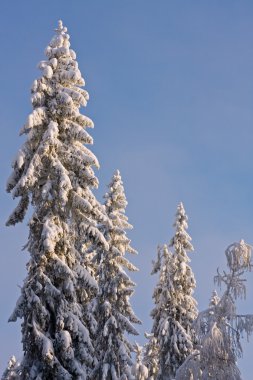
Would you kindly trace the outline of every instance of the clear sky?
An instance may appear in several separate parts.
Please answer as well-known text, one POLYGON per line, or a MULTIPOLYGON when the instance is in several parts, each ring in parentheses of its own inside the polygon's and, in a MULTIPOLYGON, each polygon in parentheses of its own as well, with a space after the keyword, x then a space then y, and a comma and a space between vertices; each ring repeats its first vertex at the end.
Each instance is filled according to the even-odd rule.
MULTIPOLYGON (((224 248, 231 243, 243 239, 253 245, 253 162, 252 158, 253 124, 253 2, 233 0, 134 0, 68 0, 19 1, 3 0, 0 7, 1 43, 0 76, 0 92, 1 132, 0 147, 1 189, 0 193, 1 211, 0 304, 0 364, 1 372, 11 354, 21 357, 20 328, 18 323, 7 324, 7 320, 12 311, 25 275, 25 265, 29 256, 20 250, 27 240, 27 222, 14 228, 4 228, 4 223, 16 203, 4 190, 6 180, 11 171, 10 164, 23 140, 18 134, 30 110, 30 85, 40 74, 35 65, 44 57, 44 49, 50 40, 59 18, 68 28, 80 68, 86 81, 91 98, 84 113, 94 120, 95 128, 92 132, 94 142, 93 151, 99 159, 101 167, 97 174, 101 183, 97 195, 100 200, 115 169, 121 171, 129 204, 127 214, 135 229, 131 232, 132 244, 140 252, 135 262, 141 271, 133 277, 138 285, 133 299, 134 311, 143 320, 139 341, 144 344, 143 332, 151 327, 149 313, 152 307, 152 289, 155 279, 150 277, 151 261, 155 256, 157 244, 168 242, 174 232, 172 226, 177 204, 182 200, 189 217, 189 230, 196 250, 192 257, 192 266, 197 282, 196 296, 201 310, 207 306, 213 286, 213 277, 218 266, 225 268, 224 248)), ((244 380, 251 380, 253 371, 252 352, 253 344, 245 341, 245 355, 240 364, 244 380)), ((240 304, 240 312, 253 312, 253 272, 248 278, 248 299, 240 304)))

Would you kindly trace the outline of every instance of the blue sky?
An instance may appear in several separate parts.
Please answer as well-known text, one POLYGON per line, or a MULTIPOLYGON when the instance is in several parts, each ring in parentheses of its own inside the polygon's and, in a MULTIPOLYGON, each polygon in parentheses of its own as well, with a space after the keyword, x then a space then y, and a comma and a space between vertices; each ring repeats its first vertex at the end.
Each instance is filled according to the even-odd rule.
MULTIPOLYGON (((178 201, 183 201, 189 217, 189 230, 196 250, 191 259, 197 282, 196 296, 201 310, 207 305, 213 286, 213 279, 217 266, 225 267, 224 249, 229 244, 242 238, 253 245, 253 176, 252 144, 253 134, 253 1, 217 0, 161 0, 157 1, 145 0, 89 1, 85 0, 10 1, 1 2, 0 13, 1 37, 0 84, 1 139, 0 144, 1 189, 0 193, 1 211, 0 298, 0 368, 2 369, 11 353, 20 356, 20 324, 6 324, 14 306, 25 275, 25 264, 29 256, 20 250, 26 241, 28 231, 26 224, 8 229, 3 224, 16 203, 4 191, 6 179, 9 175, 11 162, 23 140, 17 135, 30 110, 30 85, 40 75, 35 65, 44 57, 44 49, 50 40, 59 18, 68 28, 80 68, 85 78, 90 97, 85 113, 94 120, 95 128, 92 132, 94 143, 93 150, 99 159, 101 167, 97 174, 101 183, 97 195, 100 200, 115 169, 120 168, 129 204, 127 214, 135 229, 129 234, 140 255, 134 260, 141 270, 134 278, 138 285, 133 301, 134 309, 143 322, 139 341, 144 343, 143 332, 151 328, 149 313, 152 307, 152 289, 155 279, 150 278, 151 260, 155 257, 157 244, 168 242, 174 232, 172 226, 178 201)), ((245 380, 250 380, 253 367, 251 356, 253 345, 245 343, 245 354, 240 366, 245 380)), ((248 300, 239 304, 241 312, 253 312, 253 273, 248 278, 248 300)))

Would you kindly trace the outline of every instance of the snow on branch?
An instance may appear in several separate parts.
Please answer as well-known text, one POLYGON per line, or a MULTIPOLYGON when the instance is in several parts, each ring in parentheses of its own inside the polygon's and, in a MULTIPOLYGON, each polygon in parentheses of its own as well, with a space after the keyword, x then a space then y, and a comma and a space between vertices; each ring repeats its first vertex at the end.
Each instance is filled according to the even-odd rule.
POLYGON ((237 313, 236 300, 240 297, 246 297, 246 279, 242 277, 246 271, 250 271, 252 266, 251 257, 252 248, 242 240, 240 242, 231 244, 225 251, 229 271, 221 273, 218 269, 214 281, 221 287, 225 287, 225 291, 221 297, 218 296, 216 290, 213 294, 208 308, 204 311, 200 312, 194 324, 199 343, 198 354, 199 359, 193 361, 189 356, 189 360, 185 362, 178 372, 179 376, 175 378, 181 380, 181 374, 184 368, 188 374, 191 369, 193 364, 200 372, 199 379, 212 378, 226 380, 241 380, 240 370, 237 366, 237 359, 241 357, 243 353, 241 339, 244 333, 249 338, 253 331, 253 315, 241 315, 237 313))

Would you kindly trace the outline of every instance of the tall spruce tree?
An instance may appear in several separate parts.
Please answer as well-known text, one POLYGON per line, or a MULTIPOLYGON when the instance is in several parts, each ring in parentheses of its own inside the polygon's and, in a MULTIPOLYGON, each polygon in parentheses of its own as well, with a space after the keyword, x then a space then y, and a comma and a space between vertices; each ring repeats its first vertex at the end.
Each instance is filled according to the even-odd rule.
POLYGON ((28 273, 21 290, 21 294, 10 320, 22 319, 22 339, 24 355, 21 365, 21 380, 75 380, 86 379, 93 365, 94 357, 94 349, 88 329, 95 329, 95 322, 89 311, 87 304, 95 293, 97 286, 82 251, 91 245, 109 247, 97 225, 107 221, 104 211, 90 189, 99 185, 92 168, 99 166, 97 158, 84 144, 92 144, 92 138, 85 129, 93 126, 93 122, 79 112, 80 106, 86 106, 89 97, 87 91, 81 88, 85 84, 77 64, 75 52, 71 49, 66 27, 59 21, 56 33, 45 52, 47 60, 40 62, 39 67, 42 71, 42 76, 33 83, 31 92, 33 109, 21 131, 27 138, 13 163, 13 172, 8 181, 7 191, 12 193, 14 198, 21 197, 18 205, 8 220, 7 225, 12 225, 22 221, 31 202, 34 211, 29 223, 29 239, 26 247, 30 254, 30 260, 27 266, 28 273))
POLYGON ((157 340, 159 351, 159 371, 157 377, 160 380, 169 380, 175 378, 176 371, 181 365, 189 354, 193 351, 194 343, 195 339, 192 324, 197 315, 196 302, 192 295, 195 285, 195 280, 189 264, 189 259, 186 251, 193 251, 190 237, 186 231, 188 227, 187 222, 188 219, 182 203, 177 207, 176 220, 174 225, 176 230, 174 236, 171 240, 170 245, 173 249, 173 253, 169 252, 168 247, 165 245, 160 253, 160 264, 155 263, 155 272, 159 269, 159 280, 153 295, 155 306, 151 314, 154 321, 152 332, 157 340))
POLYGON ((130 241, 126 234, 125 230, 132 228, 125 213, 127 203, 121 178, 119 171, 116 171, 109 186, 109 190, 105 197, 105 209, 111 223, 110 227, 105 229, 104 233, 109 245, 109 249, 103 249, 97 252, 96 259, 98 261, 99 291, 97 298, 97 313, 98 325, 96 345, 96 350, 98 357, 98 364, 93 374, 93 379, 100 380, 132 380, 131 369, 132 364, 131 355, 133 348, 124 333, 136 335, 138 334, 133 325, 140 322, 133 312, 129 299, 133 293, 135 284, 129 277, 125 270, 134 271, 138 269, 126 259, 126 253, 135 254, 136 252, 130 245, 130 241))

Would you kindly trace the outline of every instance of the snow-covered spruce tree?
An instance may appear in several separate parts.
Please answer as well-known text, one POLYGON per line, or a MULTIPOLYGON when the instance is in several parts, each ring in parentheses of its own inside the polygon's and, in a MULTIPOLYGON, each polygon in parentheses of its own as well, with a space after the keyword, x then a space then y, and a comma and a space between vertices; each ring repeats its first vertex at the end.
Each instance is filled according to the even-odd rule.
POLYGON ((143 363, 143 359, 142 355, 143 347, 142 347, 136 343, 135 343, 133 347, 136 354, 136 361, 135 363, 132 367, 132 373, 134 380, 147 380, 148 378, 148 369, 143 363))
MULTIPOLYGON (((148 340, 144 348, 144 357, 143 361, 147 368, 148 368, 149 380, 155 380, 157 377, 159 369, 159 359, 160 361, 159 352, 159 347, 157 337, 153 334, 145 333, 145 336, 148 340)), ((164 261, 168 262, 171 254, 170 254, 166 245, 162 246, 164 247, 158 246, 157 249, 157 260, 152 262, 153 266, 151 273, 151 275, 159 273, 159 281, 154 291, 153 297, 155 304, 160 303, 160 299, 161 293, 163 288, 162 285, 166 276, 166 271, 170 266, 164 265, 164 261)), ((154 326, 159 317, 160 311, 157 306, 150 315, 157 313, 157 320, 154 321, 154 326)), ((161 300, 162 303, 162 297, 161 300)))
POLYGON ((168 303, 170 303, 171 296, 174 291, 170 273, 173 263, 172 253, 168 249, 168 245, 161 246, 163 247, 158 246, 157 253, 157 261, 153 263, 153 269, 151 274, 159 273, 159 279, 154 291, 153 296, 155 307, 151 312, 151 316, 153 319, 152 337, 146 346, 145 357, 144 361, 148 368, 149 372, 149 377, 152 379, 162 379, 162 354, 164 349, 164 345, 168 342, 169 338, 167 331, 163 328, 168 326, 168 320, 170 320, 169 309, 168 303), (154 367, 153 362, 157 363, 154 367))
POLYGON ((13 172, 8 181, 7 191, 12 192, 13 198, 20 197, 20 202, 8 220, 7 225, 12 225, 22 221, 30 202, 34 211, 29 224, 30 231, 27 247, 31 257, 27 267, 28 273, 21 291, 21 295, 10 320, 22 319, 22 339, 24 355, 21 365, 21 380, 75 380, 85 379, 93 365, 94 349, 89 334, 89 328, 95 330, 95 323, 86 306, 96 291, 97 285, 89 270, 87 260, 82 257, 81 245, 103 245, 106 249, 108 245, 97 225, 107 220, 103 208, 92 193, 91 188, 99 185, 91 166, 98 167, 98 160, 84 144, 92 144, 92 139, 85 129, 93 126, 92 120, 78 112, 80 107, 87 105, 88 93, 81 88, 85 83, 78 68, 75 52, 71 49, 66 27, 59 21, 56 33, 45 52, 48 59, 39 64, 43 76, 33 82, 31 102, 34 108, 21 131, 27 138, 13 163, 13 172))
POLYGON ((146 367, 147 367, 148 371, 148 379, 151 380, 156 380, 159 369, 159 349, 158 345, 157 338, 152 334, 145 333, 145 337, 148 339, 148 343, 145 345, 144 350, 144 355, 143 362, 146 367))
POLYGON ((19 380, 20 376, 20 363, 18 363, 15 357, 16 356, 12 356, 9 361, 8 364, 8 365, 2 376, 1 380, 19 380))
POLYGON ((132 364, 131 355, 133 348, 124 333, 136 335, 138 334, 133 325, 140 322, 133 312, 129 299, 133 293, 135 285, 124 270, 135 271, 138 269, 129 262, 125 256, 127 252, 135 255, 136 251, 130 246, 130 241, 126 234, 125 230, 132 228, 125 214, 125 210, 127 203, 121 178, 119 171, 116 171, 109 186, 109 190, 105 197, 105 206, 106 212, 111 222, 111 227, 105 229, 104 233, 109 245, 109 249, 102 249, 97 251, 96 259, 98 263, 99 285, 99 292, 97 298, 97 312, 98 325, 96 345, 96 349, 98 364, 94 371, 92 378, 98 380, 132 380, 131 369, 132 364))
POLYGON ((199 371, 200 375, 195 379, 237 380, 241 380, 240 370, 237 366, 237 359, 241 357, 243 352, 241 342, 242 335, 246 333, 247 339, 253 330, 253 315, 241 315, 237 314, 236 305, 237 298, 245 298, 246 292, 245 279, 242 277, 245 272, 251 270, 252 265, 251 260, 251 254, 252 248, 242 240, 238 243, 231 244, 226 251, 227 262, 229 270, 229 273, 224 272, 215 276, 215 281, 220 286, 221 284, 225 285, 225 291, 221 298, 214 292, 208 309, 200 313, 196 321, 196 331, 199 337, 200 348, 198 354, 194 357, 190 357, 185 365, 180 369, 177 379, 182 380, 189 378, 189 373, 199 371))
POLYGON ((195 286, 195 279, 189 264, 189 259, 187 255, 187 251, 192 251, 191 239, 186 231, 188 227, 187 222, 188 219, 182 203, 180 203, 177 209, 176 220, 174 225, 176 230, 174 236, 171 240, 170 245, 173 249, 173 253, 170 253, 166 244, 163 248, 161 259, 159 280, 154 292, 155 309, 150 313, 154 321, 152 332, 157 339, 159 350, 159 371, 157 377, 160 380, 169 380, 175 378, 176 371, 182 364, 186 358, 194 350, 195 336, 192 324, 197 316, 197 311, 196 302, 192 295, 195 286))

